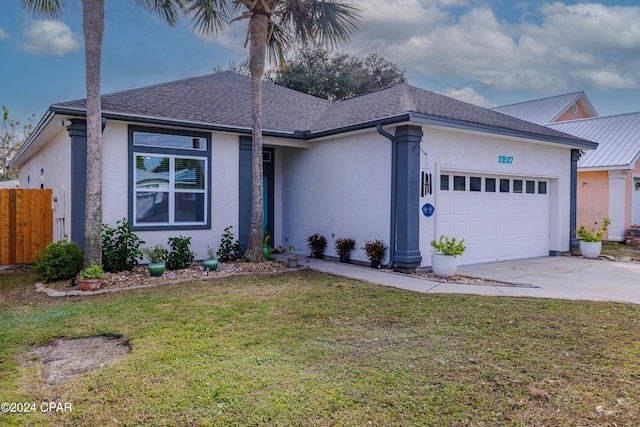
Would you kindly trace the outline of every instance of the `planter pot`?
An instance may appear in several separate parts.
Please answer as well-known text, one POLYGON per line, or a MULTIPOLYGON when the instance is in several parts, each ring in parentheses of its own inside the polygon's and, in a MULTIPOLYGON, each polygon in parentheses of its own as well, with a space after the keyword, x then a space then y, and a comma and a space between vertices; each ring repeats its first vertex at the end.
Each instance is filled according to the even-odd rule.
POLYGON ((76 283, 78 289, 84 291, 94 291, 100 288, 102 282, 101 278, 90 279, 90 278, 83 279, 77 278, 76 283))
POLYGON ((288 268, 298 268, 298 256, 296 255, 291 255, 293 256, 288 256, 287 260, 287 264, 288 268))
POLYGON ((263 247, 262 250, 262 255, 265 261, 270 261, 271 259, 271 257, 272 251, 270 247, 263 247))
POLYGON ((582 256, 586 258, 595 259, 600 256, 602 246, 602 242, 590 242, 580 241, 580 249, 582 256))
POLYGON ((166 268, 165 263, 149 263, 148 266, 149 273, 154 277, 160 277, 164 273, 165 269, 166 268))
POLYGON ((203 263, 204 268, 208 271, 215 271, 217 268, 219 263, 218 259, 206 259, 202 261, 203 263))
POLYGON ((449 278, 454 276, 457 270, 457 257, 433 253, 432 256, 432 269, 435 275, 442 278, 449 278))
POLYGON ((340 257, 339 258, 341 263, 348 263, 349 261, 349 256, 348 254, 346 255, 340 255, 340 257))
POLYGON ((380 268, 380 260, 371 260, 371 268, 378 269, 380 268))

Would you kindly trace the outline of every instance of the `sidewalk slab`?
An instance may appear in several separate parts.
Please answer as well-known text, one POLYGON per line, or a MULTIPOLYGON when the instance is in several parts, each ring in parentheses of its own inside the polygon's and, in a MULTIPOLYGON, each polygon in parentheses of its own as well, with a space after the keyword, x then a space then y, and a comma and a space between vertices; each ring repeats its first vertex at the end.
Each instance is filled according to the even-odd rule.
MULTIPOLYGON (((333 275, 415 292, 428 293, 472 294, 490 296, 503 296, 622 302, 640 304, 640 264, 587 259, 579 257, 559 257, 547 257, 460 266, 457 272, 461 275, 510 283, 515 286, 449 283, 430 280, 382 269, 378 270, 363 266, 336 262, 312 258, 300 257, 300 265, 318 271, 333 275)), ((286 262, 286 255, 277 254, 275 258, 286 262)))

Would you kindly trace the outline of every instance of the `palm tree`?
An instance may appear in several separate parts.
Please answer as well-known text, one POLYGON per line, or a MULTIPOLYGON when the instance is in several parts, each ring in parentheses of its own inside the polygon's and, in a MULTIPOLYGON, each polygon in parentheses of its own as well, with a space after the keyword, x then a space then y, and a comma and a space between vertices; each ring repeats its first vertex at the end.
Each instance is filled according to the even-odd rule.
POLYGON ((314 42, 334 46, 346 41, 355 30, 359 21, 358 9, 350 5, 339 3, 335 0, 183 0, 186 13, 191 15, 193 25, 203 32, 216 34, 222 31, 227 23, 237 20, 249 19, 245 48, 249 43, 249 65, 251 77, 251 101, 253 126, 252 199, 250 234, 246 256, 252 261, 257 262, 262 261, 263 207, 262 129, 262 82, 268 48, 271 58, 283 62, 285 49, 291 46, 293 41, 304 43, 314 42))
MULTIPOLYGON (((87 168, 86 191, 84 262, 85 266, 96 264, 101 265, 102 255, 101 239, 102 223, 102 136, 100 86, 101 52, 104 27, 104 0, 82 0, 83 31, 85 42, 87 145, 87 168)), ((180 15, 183 0, 136 0, 139 6, 159 16, 171 25, 176 23, 180 15)), ((37 16, 54 19, 59 17, 66 4, 65 0, 22 0, 23 6, 37 16)))

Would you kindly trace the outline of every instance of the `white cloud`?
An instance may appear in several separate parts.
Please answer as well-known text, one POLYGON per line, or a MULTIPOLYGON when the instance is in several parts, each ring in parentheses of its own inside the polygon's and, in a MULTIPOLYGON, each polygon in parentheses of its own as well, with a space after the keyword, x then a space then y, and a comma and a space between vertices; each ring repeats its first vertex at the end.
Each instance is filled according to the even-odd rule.
POLYGON ((0 28, 0 41, 9 39, 10 37, 10 35, 2 28, 0 28))
POLYGON ((62 56, 80 49, 82 44, 78 41, 79 37, 72 33, 71 29, 64 23, 57 21, 40 20, 38 21, 32 21, 24 31, 26 42, 22 44, 22 49, 30 53, 62 56))
POLYGON ((441 91, 437 91, 443 95, 485 108, 491 108, 497 106, 488 101, 488 100, 478 93, 473 88, 469 87, 458 89, 451 87, 447 87, 441 91))
POLYGON ((607 6, 597 3, 582 3, 570 5, 560 2, 545 4, 538 9, 521 15, 536 21, 508 22, 504 18, 498 19, 492 8, 479 7, 450 10, 444 6, 465 6, 465 0, 372 0, 374 6, 364 11, 362 28, 349 46, 349 50, 356 53, 375 52, 388 59, 395 61, 408 70, 440 78, 461 78, 474 80, 489 88, 503 90, 536 90, 546 92, 554 92, 578 88, 618 89, 640 87, 640 67, 636 58, 640 57, 640 7, 607 6))

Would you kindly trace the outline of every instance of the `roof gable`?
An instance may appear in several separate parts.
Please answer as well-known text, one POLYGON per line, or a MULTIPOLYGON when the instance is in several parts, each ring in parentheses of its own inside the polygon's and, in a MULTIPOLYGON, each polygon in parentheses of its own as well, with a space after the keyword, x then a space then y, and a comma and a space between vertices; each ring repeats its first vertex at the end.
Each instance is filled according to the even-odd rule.
POLYGON ((598 149, 583 154, 578 163, 579 168, 616 168, 625 169, 632 168, 640 152, 640 112, 625 114, 585 119, 559 123, 549 124, 548 127, 593 141, 598 143, 598 149))
POLYGON ((555 96, 492 108, 492 110, 538 124, 543 125, 556 122, 560 120, 567 120, 572 118, 571 108, 576 103, 580 112, 583 112, 586 117, 594 117, 598 115, 591 103, 583 91, 555 96))

